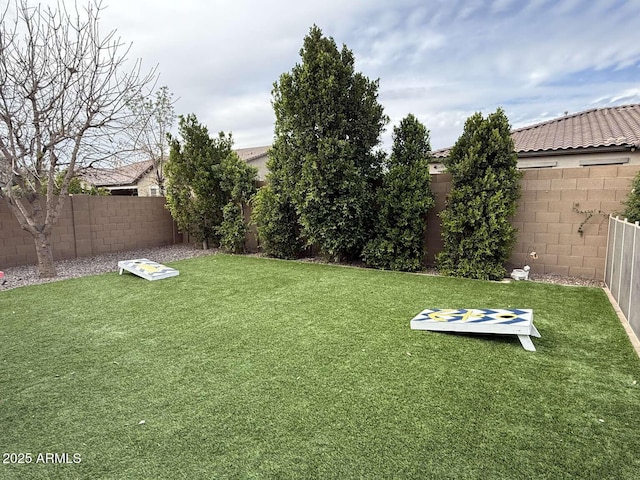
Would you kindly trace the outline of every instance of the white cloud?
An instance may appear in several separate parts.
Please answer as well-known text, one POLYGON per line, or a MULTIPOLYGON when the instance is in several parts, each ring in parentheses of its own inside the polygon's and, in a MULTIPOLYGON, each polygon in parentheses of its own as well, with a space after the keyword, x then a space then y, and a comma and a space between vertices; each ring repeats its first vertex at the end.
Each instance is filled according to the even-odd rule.
POLYGON ((628 88, 630 89, 623 90, 609 96, 600 97, 593 102, 592 101, 592 105, 603 105, 607 106, 611 104, 621 104, 640 103, 640 88, 628 88))
MULTIPOLYGON (((461 132, 465 117, 476 111, 491 111, 503 104, 514 125, 606 104, 639 101, 638 83, 628 71, 640 65, 640 30, 632 20, 640 15, 640 3, 628 1, 554 0, 435 0, 427 3, 419 0, 360 0, 354 1, 330 0, 305 2, 244 0, 228 1, 184 0, 178 3, 161 0, 112 0, 103 15, 105 29, 117 27, 124 41, 134 41, 131 56, 142 57, 147 65, 159 64, 161 86, 167 84, 178 100, 178 113, 194 113, 213 130, 233 131, 239 148, 272 142, 274 118, 270 103, 272 85, 284 71, 289 71, 299 60, 298 52, 312 23, 354 51, 357 67, 372 79, 380 77, 380 99, 394 124, 411 111, 430 128, 433 148, 449 146, 461 132)), ((391 124, 384 140, 389 147, 391 124)))

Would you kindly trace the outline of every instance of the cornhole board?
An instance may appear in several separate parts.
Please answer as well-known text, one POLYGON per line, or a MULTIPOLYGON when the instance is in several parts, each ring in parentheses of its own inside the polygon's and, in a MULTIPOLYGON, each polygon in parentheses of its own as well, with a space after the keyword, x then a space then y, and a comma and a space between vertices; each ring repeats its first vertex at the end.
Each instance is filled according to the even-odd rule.
POLYGON ((144 258, 142 259, 137 259, 121 261, 118 262, 119 274, 122 275, 124 270, 128 271, 136 275, 151 281, 177 276, 179 275, 179 271, 144 258))
POLYGON ((533 322, 533 310, 527 309, 425 309, 413 318, 410 323, 411 329, 418 330, 443 331, 451 332, 496 334, 517 335, 524 349, 530 351, 536 351, 530 336, 541 337, 533 322))

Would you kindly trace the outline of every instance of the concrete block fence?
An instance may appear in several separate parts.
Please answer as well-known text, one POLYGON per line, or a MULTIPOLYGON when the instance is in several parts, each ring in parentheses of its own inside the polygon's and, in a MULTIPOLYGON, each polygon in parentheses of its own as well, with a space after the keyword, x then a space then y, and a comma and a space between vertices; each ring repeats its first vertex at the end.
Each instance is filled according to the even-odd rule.
MULTIPOLYGON (((140 248, 154 247, 183 242, 169 212, 165 207, 165 199, 160 197, 130 197, 73 195, 67 199, 57 225, 53 228, 52 241, 55 260, 69 259, 140 248)), ((0 201, 0 268, 31 264, 37 261, 33 237, 21 228, 5 201, 0 201)))
MULTIPOLYGON (((508 269, 530 264, 532 274, 554 274, 600 280, 604 280, 609 214, 620 212, 630 190, 633 178, 640 169, 639 165, 613 165, 570 168, 525 169, 522 181, 522 196, 513 222, 519 233, 513 253, 508 263, 508 269), (538 259, 533 259, 529 254, 535 250, 538 259)), ((75 195, 67 201, 58 224, 54 229, 54 258, 59 259, 73 258, 117 251, 179 243, 183 240, 164 205, 164 197, 96 197, 75 195)), ((36 263, 35 250, 31 236, 21 229, 5 203, 0 200, 0 267, 36 263)), ((442 247, 440 219, 437 214, 445 208, 447 194, 451 186, 451 177, 447 174, 434 174, 432 178, 432 189, 436 196, 435 206, 428 215, 425 242, 428 254, 427 264, 433 265, 435 255, 442 247)), ((258 249, 255 227, 251 227, 245 246, 250 252, 258 249)), ((245 218, 250 219, 250 207, 245 207, 245 218)))
MULTIPOLYGON (((509 268, 530 265, 532 274, 554 274, 600 280, 604 279, 609 214, 614 214, 624 209, 623 204, 631 188, 631 183, 640 166, 616 165, 572 168, 526 169, 522 179, 522 194, 513 224, 518 230, 517 242, 508 264, 509 268), (538 258, 534 259, 529 254, 535 251, 538 258)), ((451 177, 447 174, 432 175, 432 189, 436 196, 436 205, 427 218, 427 233, 425 241, 428 253, 428 262, 433 264, 435 255, 442 247, 440 224, 438 213, 444 209, 446 196, 451 186, 451 177)))

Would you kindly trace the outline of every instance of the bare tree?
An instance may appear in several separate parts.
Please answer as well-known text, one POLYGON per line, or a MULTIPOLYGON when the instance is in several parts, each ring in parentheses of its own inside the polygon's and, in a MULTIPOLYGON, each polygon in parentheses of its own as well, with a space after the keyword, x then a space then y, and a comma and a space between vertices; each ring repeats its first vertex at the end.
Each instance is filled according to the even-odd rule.
POLYGON ((155 93, 155 98, 141 93, 130 100, 130 107, 135 119, 127 130, 128 135, 124 140, 123 150, 132 148, 135 155, 141 157, 141 160, 151 160, 156 183, 162 196, 165 194, 165 184, 164 165, 168 159, 169 151, 168 135, 176 119, 173 96, 167 86, 162 86, 155 93))
POLYGON ((85 7, 66 7, 62 1, 55 6, 29 5, 28 0, 14 0, 0 14, 0 198, 4 198, 22 227, 34 237, 40 277, 56 276, 50 236, 63 207, 71 179, 83 169, 97 164, 109 162, 117 152, 113 151, 116 139, 131 120, 131 111, 128 107, 128 100, 142 92, 155 79, 155 68, 145 74, 141 74, 141 60, 127 61, 130 45, 124 44, 114 30, 103 36, 99 29, 99 15, 103 8, 100 0, 90 0, 85 7), (60 186, 60 195, 56 196, 54 185, 56 174, 65 170, 60 186))

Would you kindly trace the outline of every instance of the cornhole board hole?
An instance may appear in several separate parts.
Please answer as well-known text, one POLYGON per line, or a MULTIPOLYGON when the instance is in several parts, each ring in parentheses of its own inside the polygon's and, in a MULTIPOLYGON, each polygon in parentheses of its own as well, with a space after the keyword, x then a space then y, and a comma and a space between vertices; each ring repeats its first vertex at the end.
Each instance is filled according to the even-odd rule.
POLYGON ((541 337, 533 322, 533 310, 527 309, 425 309, 412 319, 410 323, 411 329, 418 330, 443 331, 450 332, 517 335, 524 349, 530 351, 536 351, 530 336, 541 337))
POLYGON ((180 275, 179 271, 161 264, 142 258, 144 259, 137 259, 121 261, 118 262, 119 272, 121 276, 124 270, 128 271, 136 275, 151 281, 163 279, 180 275))

